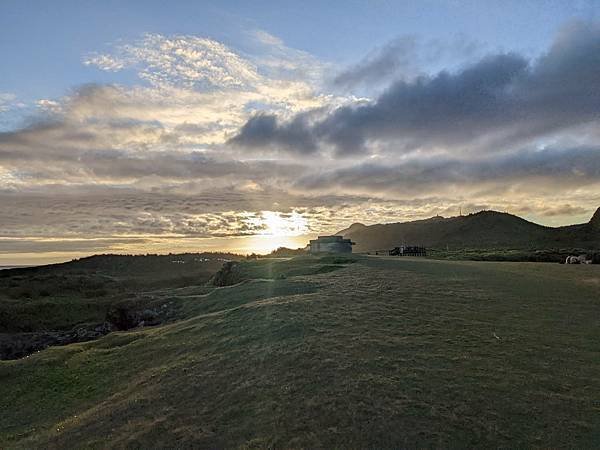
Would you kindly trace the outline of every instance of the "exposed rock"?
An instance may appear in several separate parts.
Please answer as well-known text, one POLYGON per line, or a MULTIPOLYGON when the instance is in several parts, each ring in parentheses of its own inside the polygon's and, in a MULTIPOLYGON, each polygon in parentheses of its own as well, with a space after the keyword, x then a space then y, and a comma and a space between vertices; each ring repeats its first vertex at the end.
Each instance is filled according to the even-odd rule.
POLYGON ((126 330, 141 326, 153 326, 158 325, 163 322, 163 319, 170 315, 168 308, 161 308, 157 311, 152 309, 145 309, 141 311, 133 309, 136 305, 121 304, 111 307, 107 313, 107 321, 113 325, 118 330, 126 330))
POLYGON ((158 313, 153 310, 147 309, 140 313, 139 317, 144 323, 147 326, 157 325, 161 323, 161 321, 158 313))
POLYGON ((60 345, 67 345, 72 343, 90 341, 106 335, 113 330, 112 324, 105 322, 96 326, 88 327, 80 327, 74 330, 68 331, 56 331, 32 333, 24 333, 0 334, 0 360, 17 359, 24 357, 51 346, 60 345))
POLYGON ((126 330, 138 327, 156 326, 175 316, 174 308, 177 306, 172 302, 165 303, 155 309, 144 307, 152 298, 135 297, 114 305, 108 310, 105 322, 89 326, 80 326, 69 331, 54 331, 32 332, 4 334, 0 333, 0 360, 9 359, 18 359, 55 345, 65 345, 97 339, 113 331, 126 330))

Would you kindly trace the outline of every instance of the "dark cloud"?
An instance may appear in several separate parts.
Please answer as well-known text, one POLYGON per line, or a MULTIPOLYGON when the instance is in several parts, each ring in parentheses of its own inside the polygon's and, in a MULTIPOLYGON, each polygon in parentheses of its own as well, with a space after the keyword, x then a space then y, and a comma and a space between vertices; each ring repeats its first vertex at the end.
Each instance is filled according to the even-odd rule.
POLYGON ((366 83, 376 83, 387 80, 392 76, 401 77, 404 75, 414 75, 415 71, 416 47, 416 37, 406 36, 397 39, 376 50, 370 54, 360 62, 335 76, 332 82, 335 87, 349 88, 366 83))
POLYGON ((357 107, 341 107, 319 125, 319 133, 341 153, 348 152, 354 153, 363 149, 367 140, 399 140, 411 147, 423 146, 429 143, 441 145, 467 141, 473 136, 494 128, 499 121, 504 121, 504 115, 511 101, 508 87, 515 79, 524 74, 527 68, 527 62, 515 55, 500 55, 487 58, 456 75, 442 73, 432 79, 422 77, 411 83, 398 82, 380 96, 375 103, 357 107))
POLYGON ((481 45, 463 35, 459 34, 447 40, 431 39, 425 40, 412 35, 401 36, 372 51, 360 61, 337 74, 331 82, 332 87, 346 89, 360 88, 369 91, 393 79, 409 80, 424 72, 422 67, 437 67, 446 65, 459 66, 467 60, 472 60, 481 50, 481 45))
POLYGON ((526 150, 484 158, 459 159, 446 157, 438 157, 411 159, 406 162, 393 165, 377 163, 366 163, 342 169, 320 172, 303 177, 296 182, 299 188, 319 191, 341 189, 351 193, 368 192, 374 195, 384 192, 392 192, 398 195, 417 194, 421 192, 444 191, 446 186, 480 187, 490 183, 499 191, 511 188, 515 185, 541 185, 545 179, 557 189, 597 184, 600 179, 600 148, 577 148, 559 149, 551 148, 543 150, 526 150))
POLYGON ((600 25, 579 22, 564 29, 548 52, 537 60, 528 60, 517 54, 500 54, 486 57, 456 73, 442 72, 433 77, 421 76, 412 81, 399 81, 393 84, 373 102, 357 106, 345 106, 335 109, 327 117, 308 125, 305 121, 294 119, 283 123, 273 116, 263 119, 260 127, 249 121, 234 139, 236 143, 265 146, 282 144, 297 151, 314 151, 315 141, 322 148, 333 147, 338 154, 350 154, 368 151, 370 142, 383 142, 399 151, 418 148, 439 147, 467 150, 473 148, 495 151, 501 148, 600 119, 600 25))
POLYGON ((231 144, 250 148, 261 149, 273 148, 304 153, 312 153, 317 150, 317 144, 311 128, 308 122, 308 118, 306 114, 298 114, 291 122, 281 122, 274 114, 258 114, 253 117, 243 126, 238 135, 229 141, 231 144))

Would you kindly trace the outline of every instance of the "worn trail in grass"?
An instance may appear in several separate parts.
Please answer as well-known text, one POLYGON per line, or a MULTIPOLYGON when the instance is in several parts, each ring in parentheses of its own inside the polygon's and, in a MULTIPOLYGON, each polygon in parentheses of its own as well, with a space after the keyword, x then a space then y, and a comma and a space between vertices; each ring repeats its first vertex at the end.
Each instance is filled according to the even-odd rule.
MULTIPOLYGON (((416 447, 483 446, 592 447, 600 441, 600 276, 600 267, 521 263, 486 263, 357 257, 357 262, 321 274, 312 264, 310 271, 299 269, 307 260, 286 260, 287 275, 269 280, 253 280, 206 294, 202 289, 172 290, 172 298, 178 299, 183 320, 159 327, 111 334, 97 341, 49 349, 22 360, 0 362, 0 409, 11 413, 0 416, 0 447, 132 447, 416 447)), ((246 263, 246 273, 262 279, 267 268, 264 261, 246 263)))

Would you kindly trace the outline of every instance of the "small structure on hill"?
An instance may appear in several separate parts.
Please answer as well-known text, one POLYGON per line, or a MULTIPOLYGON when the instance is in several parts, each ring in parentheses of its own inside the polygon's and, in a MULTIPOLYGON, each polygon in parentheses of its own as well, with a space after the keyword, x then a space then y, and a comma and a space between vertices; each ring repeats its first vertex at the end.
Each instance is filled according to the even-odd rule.
POLYGON ((396 247, 388 252, 390 256, 426 256, 426 248, 421 246, 406 246, 402 245, 404 246, 396 247))
POLYGON ((356 244, 349 239, 345 239, 341 236, 337 235, 331 236, 320 236, 316 239, 310 241, 308 248, 309 253, 352 253, 352 245, 356 244))

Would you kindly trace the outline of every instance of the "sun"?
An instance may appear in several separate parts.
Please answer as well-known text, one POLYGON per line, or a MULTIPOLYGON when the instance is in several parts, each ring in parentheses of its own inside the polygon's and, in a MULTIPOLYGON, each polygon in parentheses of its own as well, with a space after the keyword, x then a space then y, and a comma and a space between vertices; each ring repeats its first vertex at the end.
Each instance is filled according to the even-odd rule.
POLYGON ((297 236, 308 232, 308 223, 307 219, 297 212, 286 214, 270 211, 262 211, 262 223, 264 227, 264 232, 260 234, 280 237, 287 236, 297 236))
POLYGON ((267 253, 281 247, 297 248, 302 247, 306 244, 306 234, 309 232, 308 219, 298 212, 284 213, 272 211, 261 211, 257 224, 262 230, 252 238, 250 247, 252 252, 267 253))

